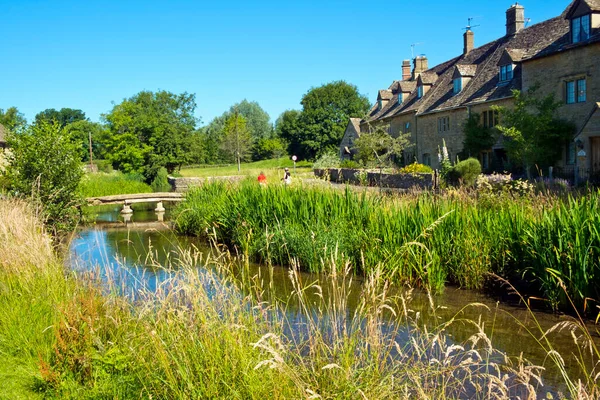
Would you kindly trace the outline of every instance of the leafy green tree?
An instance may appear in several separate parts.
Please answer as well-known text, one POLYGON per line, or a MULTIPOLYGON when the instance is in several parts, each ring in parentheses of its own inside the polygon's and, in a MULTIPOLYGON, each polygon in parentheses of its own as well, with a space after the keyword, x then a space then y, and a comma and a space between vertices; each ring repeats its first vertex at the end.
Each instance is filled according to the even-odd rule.
POLYGON ((300 128, 299 118, 301 114, 301 111, 295 110, 285 110, 278 118, 275 124, 275 135, 283 140, 287 143, 287 150, 288 154, 295 155, 301 154, 303 137, 300 128))
POLYGON ((81 160, 85 162, 89 162, 90 154, 89 148, 90 142, 90 136, 91 134, 92 150, 92 155, 93 159, 104 159, 106 152, 103 143, 107 134, 105 127, 101 124, 85 120, 79 120, 65 126, 66 133, 69 133, 73 140, 81 145, 81 160))
POLYGON ((464 154, 468 157, 472 156, 477 157, 480 152, 491 149, 497 140, 497 130, 494 128, 487 128, 482 126, 480 120, 480 114, 476 113, 472 113, 467 120, 463 129, 464 134, 463 149, 464 154))
POLYGON ((39 113, 35 117, 35 123, 39 124, 43 121, 49 122, 53 120, 57 121, 62 128, 70 124, 78 121, 82 121, 86 119, 85 114, 82 110, 76 109, 67 108, 63 108, 58 111, 52 108, 51 109, 47 109, 39 113))
POLYGON ((281 139, 276 137, 274 138, 262 138, 256 141, 252 149, 252 158, 256 161, 268 159, 279 158, 286 154, 286 150, 285 145, 281 139))
POLYGON ((27 197, 31 196, 34 202, 40 204, 45 216, 47 225, 57 233, 73 229, 78 217, 79 213, 76 207, 81 204, 77 191, 83 172, 80 166, 80 147, 61 126, 58 122, 39 121, 22 134, 10 136, 9 143, 12 149, 12 158, 10 167, 7 171, 12 192, 16 195, 27 197))
POLYGON ((241 114, 234 113, 227 118, 223 131, 224 135, 221 144, 222 149, 238 164, 238 171, 241 171, 241 162, 246 161, 250 158, 252 139, 245 119, 241 114))
POLYGON ((556 118, 556 110, 561 106, 561 102, 555 100, 554 96, 551 94, 542 98, 536 96, 537 87, 533 87, 526 94, 516 90, 512 90, 515 99, 514 108, 500 107, 493 107, 501 114, 501 124, 496 127, 506 138, 504 145, 508 155, 512 162, 525 168, 528 178, 531 178, 531 167, 535 165, 545 167, 550 165, 560 158, 562 148, 573 136, 575 132, 575 124, 556 118))
POLYGON ((354 148, 358 150, 355 157, 365 165, 371 164, 375 162, 380 165, 390 165, 393 159, 402 157, 404 151, 411 145, 410 140, 410 133, 405 133, 399 132, 396 138, 389 134, 387 125, 378 125, 370 128, 369 132, 362 133, 360 137, 355 142, 354 148))
POLYGON ((262 139, 270 138, 273 134, 273 127, 270 122, 270 117, 260 106, 258 102, 250 102, 245 99, 239 103, 232 106, 229 112, 230 115, 236 113, 236 112, 244 117, 247 123, 247 128, 253 140, 255 141, 262 139))
POLYGON ((335 151, 338 147, 350 118, 355 117, 363 117, 369 110, 370 104, 367 98, 359 93, 357 87, 342 81, 336 81, 309 90, 303 97, 301 102, 303 109, 298 119, 298 128, 294 133, 296 137, 284 137, 292 146, 297 143, 299 148, 290 150, 297 150, 293 153, 301 159, 314 159, 319 155, 329 151, 335 151))
POLYGON ((139 172, 144 174, 147 182, 152 182, 161 167, 165 167, 169 173, 190 160, 190 139, 194 134, 197 121, 194 115, 196 104, 194 94, 183 93, 178 95, 165 91, 155 92, 143 91, 113 107, 110 113, 102 116, 107 124, 109 133, 104 143, 107 151, 107 159, 111 160, 114 167, 126 172, 139 172))
POLYGON ((0 109, 0 124, 2 125, 11 132, 16 134, 21 133, 25 130, 27 126, 27 122, 23 114, 19 112, 16 107, 11 107, 5 110, 0 109))

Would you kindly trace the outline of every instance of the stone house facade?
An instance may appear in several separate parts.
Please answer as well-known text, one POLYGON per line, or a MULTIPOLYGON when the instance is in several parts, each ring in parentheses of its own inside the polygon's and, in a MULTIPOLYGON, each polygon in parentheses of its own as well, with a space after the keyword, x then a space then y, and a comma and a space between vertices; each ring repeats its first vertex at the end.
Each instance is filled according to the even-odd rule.
MULTIPOLYGON (((573 0, 560 16, 526 27, 525 8, 517 3, 506 10, 506 36, 476 48, 474 34, 468 27, 464 35, 464 47, 461 55, 430 68, 426 56, 418 56, 412 62, 405 60, 402 66, 402 79, 392 82, 388 89, 379 91, 377 102, 364 120, 360 121, 360 132, 367 132, 376 124, 386 125, 391 135, 410 132, 413 145, 404 157, 407 162, 417 161, 438 168, 438 150, 444 141, 452 158, 463 151, 464 127, 468 117, 474 113, 480 114, 480 123, 485 127, 494 127, 498 122, 498 115, 492 110, 492 106, 511 106, 513 102, 512 90, 526 90, 537 84, 540 96, 551 93, 565 104, 559 110, 560 116, 573 121, 577 127, 577 134, 564 150, 562 159, 557 162, 558 167, 573 165, 593 171, 600 168, 600 92, 600 6, 600 0, 573 0)), ((500 140, 492 148, 477 155, 485 170, 493 167, 501 170, 506 157, 500 140)), ((351 121, 341 150, 348 145, 357 121, 351 121)))

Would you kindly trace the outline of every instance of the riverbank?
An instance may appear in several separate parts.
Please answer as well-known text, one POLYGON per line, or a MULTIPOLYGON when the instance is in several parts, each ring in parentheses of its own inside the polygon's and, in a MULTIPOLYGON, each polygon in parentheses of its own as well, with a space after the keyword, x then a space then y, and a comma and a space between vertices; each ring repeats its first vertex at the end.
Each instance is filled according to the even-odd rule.
POLYGON ((520 197, 509 194, 494 194, 476 197, 458 191, 442 196, 425 193, 403 196, 375 196, 348 190, 343 192, 298 185, 290 188, 274 185, 263 188, 248 180, 240 185, 212 184, 189 191, 176 219, 176 225, 180 232, 207 237, 211 236, 260 262, 284 265, 295 259, 303 269, 319 272, 324 262, 334 255, 349 262, 356 272, 367 273, 382 264, 387 277, 396 281, 439 291, 448 283, 469 289, 481 289, 492 273, 518 284, 532 296, 554 308, 572 308, 571 300, 580 309, 595 309, 594 299, 600 299, 600 196, 596 191, 577 197, 561 197, 549 195, 529 195, 520 197))
MULTIPOLYGON (((349 313, 348 302, 352 275, 349 266, 334 257, 324 265, 327 280, 319 286, 302 280, 293 268, 290 275, 297 317, 306 321, 302 330, 289 331, 294 322, 285 317, 286 303, 270 297, 263 289, 269 286, 269 266, 259 275, 250 274, 245 259, 236 259, 224 253, 207 260, 194 251, 181 252, 172 280, 161 285, 156 292, 141 292, 134 303, 87 275, 65 274, 63 263, 53 252, 51 242, 25 204, 0 200, 0 251, 8 256, 0 259, 0 308, 7 311, 0 314, 0 381, 11 383, 0 387, 0 398, 235 398, 395 398, 520 397, 543 396, 552 389, 541 385, 543 368, 494 350, 494 330, 475 320, 465 320, 461 312, 442 324, 436 316, 440 308, 432 302, 428 313, 415 313, 411 308, 411 291, 392 297, 382 269, 374 269, 366 278, 355 312, 349 313), (447 335, 450 325, 467 323, 473 334, 459 342, 447 335), (326 301, 318 294, 323 291, 330 293, 326 301), (210 269, 196 268, 209 263, 210 269)), ((564 392, 568 397, 596 396, 598 389, 592 370, 570 375, 563 370, 564 392)), ((559 355, 554 353, 549 335, 539 340, 551 364, 561 365, 559 355)), ((567 324, 577 335, 585 337, 587 331, 573 322, 567 324)), ((593 344, 593 357, 597 360, 597 350, 593 344)))

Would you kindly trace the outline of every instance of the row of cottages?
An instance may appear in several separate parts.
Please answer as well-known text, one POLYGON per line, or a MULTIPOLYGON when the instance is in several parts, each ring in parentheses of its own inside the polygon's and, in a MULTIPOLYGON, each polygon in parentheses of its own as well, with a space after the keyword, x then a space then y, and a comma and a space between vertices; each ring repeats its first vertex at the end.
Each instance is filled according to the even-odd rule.
MULTIPOLYGON (((600 172, 600 108, 600 43, 600 0, 574 0, 559 17, 526 27, 525 8, 518 3, 506 10, 506 35, 492 42, 479 47, 474 47, 474 33, 468 28, 464 35, 464 49, 460 56, 430 68, 426 56, 417 56, 412 62, 405 60, 402 66, 402 79, 393 82, 388 89, 379 91, 377 101, 365 120, 351 119, 340 147, 340 157, 347 158, 352 157, 354 140, 377 124, 389 126, 388 132, 393 135, 410 132, 413 145, 403 158, 409 163, 416 160, 435 168, 439 166, 438 151, 444 139, 451 159, 462 151, 464 138, 463 129, 466 121, 471 113, 478 113, 483 127, 494 127, 498 122, 498 115, 492 110, 492 106, 511 106, 513 102, 512 89, 524 90, 539 84, 538 95, 543 96, 552 92, 564 105, 559 109, 560 117, 575 121, 577 134, 564 150, 562 158, 556 166, 574 172, 576 166, 587 172, 600 172)), ((478 155, 484 170, 503 170, 507 159, 500 140, 494 147, 478 155)))

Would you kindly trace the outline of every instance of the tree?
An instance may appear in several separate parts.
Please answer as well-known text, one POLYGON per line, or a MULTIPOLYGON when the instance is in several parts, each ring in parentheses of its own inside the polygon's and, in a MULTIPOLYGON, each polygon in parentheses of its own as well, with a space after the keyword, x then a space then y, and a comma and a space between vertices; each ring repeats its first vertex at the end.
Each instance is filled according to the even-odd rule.
POLYGON ((496 142, 497 138, 496 129, 483 127, 480 122, 480 114, 476 113, 472 113, 467 120, 463 129, 465 139, 463 142, 463 151, 467 157, 473 156, 477 157, 480 152, 491 149, 496 142))
POLYGON ((276 158, 280 158, 286 153, 285 146, 281 139, 276 137, 274 138, 262 138, 255 142, 252 151, 252 158, 256 161, 276 158))
POLYGON ((287 142, 287 148, 288 154, 295 155, 301 154, 302 148, 302 143, 303 139, 300 131, 299 118, 302 111, 294 110, 286 110, 280 115, 275 124, 275 135, 283 140, 287 142))
POLYGON ((74 122, 86 120, 85 114, 82 110, 76 109, 67 108, 63 108, 59 111, 52 108, 51 109, 47 109, 39 113, 35 117, 35 123, 39 124, 43 121, 50 122, 53 120, 57 121, 62 128, 74 122))
POLYGON ((16 107, 11 107, 5 110, 0 109, 0 124, 2 125, 12 133, 18 134, 23 132, 27 126, 27 122, 25 118, 22 113, 20 113, 16 107))
POLYGON ((370 127, 369 132, 362 133, 360 137, 355 142, 355 147, 358 151, 356 157, 359 160, 365 165, 376 161, 380 166, 391 164, 392 159, 396 157, 401 157, 403 153, 410 145, 410 133, 405 133, 399 132, 396 138, 388 133, 388 125, 379 125, 374 127, 370 127))
POLYGON ((250 102, 245 99, 239 103, 232 106, 229 112, 230 115, 236 113, 236 112, 244 117, 247 123, 247 128, 253 140, 256 141, 260 139, 264 139, 271 138, 273 131, 273 127, 270 122, 270 117, 260 106, 258 102, 250 102))
POLYGON ((525 168, 528 178, 531 178, 531 167, 535 165, 545 167, 550 165, 560 158, 562 147, 573 137, 575 130, 575 124, 556 118, 556 110, 561 106, 561 102, 555 100, 552 94, 542 98, 536 97, 537 87, 533 87, 526 94, 516 90, 512 90, 515 99, 514 108, 510 109, 505 107, 493 107, 501 114, 501 124, 496 127, 508 139, 503 143, 511 161, 525 168))
POLYGON ((238 171, 241 171, 241 161, 245 161, 249 159, 252 144, 252 140, 247 124, 246 119, 241 115, 237 113, 234 113, 227 118, 223 131, 223 138, 221 144, 223 150, 233 158, 238 165, 238 171))
POLYGON ((77 190, 83 172, 80 166, 80 147, 61 126, 58 122, 39 121, 22 134, 10 136, 9 143, 12 149, 12 158, 8 174, 11 190, 15 195, 26 196, 32 196, 33 200, 41 205, 48 226, 56 232, 60 232, 73 229, 79 214, 76 208, 81 202, 77 190))
POLYGON ((350 118, 355 117, 363 117, 368 111, 370 107, 368 99, 359 93, 357 87, 342 81, 336 81, 309 90, 303 97, 301 102, 303 109, 298 118, 297 130, 291 134, 295 137, 285 138, 294 147, 297 143, 298 149, 289 149, 301 159, 314 159, 319 155, 331 151, 335 151, 338 147, 350 118))
POLYGON ((108 159, 112 162, 114 167, 127 172, 139 172, 144 174, 147 182, 152 182, 161 167, 165 167, 169 173, 190 160, 190 139, 194 134, 197 120, 194 114, 196 106, 195 95, 184 93, 178 95, 165 91, 155 92, 143 91, 113 107, 110 113, 103 115, 109 130, 105 143, 108 159))
POLYGON ((65 130, 75 142, 81 144, 81 149, 80 156, 82 161, 87 162, 90 160, 90 152, 89 148, 90 144, 90 137, 91 135, 92 149, 92 153, 93 159, 103 159, 105 156, 105 150, 103 142, 107 133, 105 127, 101 124, 85 120, 79 120, 65 126, 65 130))

